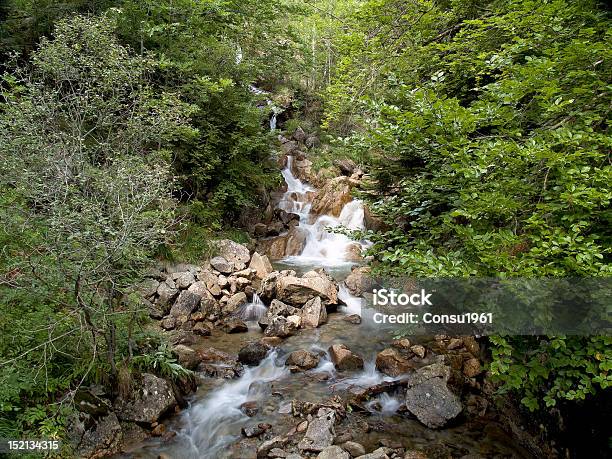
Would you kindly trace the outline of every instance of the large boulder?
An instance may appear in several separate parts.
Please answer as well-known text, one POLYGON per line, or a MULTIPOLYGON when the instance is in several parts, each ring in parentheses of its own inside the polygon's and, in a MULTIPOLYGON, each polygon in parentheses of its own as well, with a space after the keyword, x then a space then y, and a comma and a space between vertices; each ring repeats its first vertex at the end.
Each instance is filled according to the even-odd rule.
POLYGON ((179 294, 179 291, 174 282, 170 279, 160 283, 157 289, 158 299, 158 304, 163 307, 169 306, 179 294))
POLYGON ((285 338, 291 336, 296 329, 295 323, 282 316, 277 316, 270 319, 268 324, 264 331, 265 336, 272 337, 276 337, 285 338))
POLYGON ((181 292, 178 298, 175 302, 170 311, 170 315, 173 317, 180 317, 187 316, 197 309, 200 303, 201 297, 198 295, 187 290, 181 292))
POLYGON ((265 276, 262 280, 257 293, 261 300, 267 303, 276 297, 276 285, 278 280, 280 276, 280 272, 275 271, 265 276))
POLYGON ((324 407, 319 409, 317 416, 309 423, 304 437, 298 444, 298 448, 303 451, 314 452, 320 452, 332 445, 335 437, 334 425, 336 421, 336 414, 334 409, 324 407))
POLYGON ((173 351, 176 356, 177 354, 178 361, 183 367, 192 370, 197 367, 200 361, 198 355, 195 350, 188 346, 180 344, 173 347, 173 351))
POLYGON ((298 350, 291 353, 288 357, 286 361, 286 365, 293 366, 298 368, 302 370, 308 370, 317 367, 320 359, 318 355, 312 353, 306 350, 298 350))
POLYGON ((243 245, 233 241, 225 239, 225 240, 213 241, 213 247, 217 250, 217 254, 232 263, 239 264, 248 264, 250 257, 249 249, 243 245))
POLYGON ((177 402, 170 384, 166 380, 145 372, 142 376, 142 381, 127 400, 120 397, 115 401, 114 409, 119 419, 126 421, 149 423, 157 422, 161 417, 176 406, 177 402))
POLYGON ((376 361, 376 368, 381 372, 390 376, 395 377, 408 372, 412 367, 410 361, 405 358, 396 350, 391 348, 388 348, 377 354, 376 361))
POLYGON ((354 173, 357 166, 353 160, 347 158, 345 159, 339 159, 334 161, 334 165, 340 169, 340 172, 344 175, 349 177, 354 173))
POLYGON ((313 201, 311 206, 310 213, 317 216, 322 215, 331 215, 339 217, 343 207, 352 200, 351 190, 358 183, 346 176, 341 176, 330 180, 319 191, 313 201))
POLYGON ((317 459, 350 459, 351 457, 349 453, 343 450, 340 446, 332 445, 324 449, 318 454, 317 459))
POLYGON ((248 301, 245 292, 238 292, 230 297, 227 302, 223 309, 225 314, 230 314, 236 311, 237 309, 248 301))
POLYGON ((353 370, 362 369, 364 366, 364 362, 362 358, 351 351, 344 344, 333 344, 328 350, 332 361, 337 369, 342 371, 345 370, 353 370))
POLYGON ((448 388, 447 383, 452 369, 440 363, 436 363, 417 370, 409 376, 406 394, 406 407, 417 419, 428 427, 433 428, 443 427, 448 422, 460 414, 463 408, 459 398, 448 388))
POLYGON ((246 365, 250 365, 254 366, 259 364, 266 356, 270 348, 266 345, 260 342, 250 342, 241 348, 238 355, 238 360, 242 363, 246 365))
POLYGON ((270 262, 270 261, 266 255, 261 255, 257 252, 255 252, 252 257, 250 262, 249 267, 254 270, 257 278, 263 279, 274 270, 270 262))
POLYGON ((81 458, 94 459, 111 456, 119 452, 123 434, 119 421, 115 413, 112 412, 106 416, 93 421, 93 426, 86 430, 82 424, 76 429, 72 429, 80 435, 76 436, 80 438, 74 442, 75 450, 76 455, 81 458))
POLYGON ((366 266, 354 268, 344 281, 347 288, 351 294, 357 296, 361 296, 367 292, 371 292, 373 287, 373 281, 370 275, 370 268, 366 266))
POLYGON ((303 181, 309 181, 311 177, 312 166, 312 162, 306 158, 302 156, 303 157, 296 158, 292 163, 292 171, 295 177, 303 181))
POLYGON ((216 256, 218 257, 213 257, 210 261, 211 266, 215 269, 221 273, 225 274, 229 274, 234 270, 234 265, 225 258, 220 256, 216 256))
POLYGON ((277 282, 276 286, 277 296, 278 299, 289 304, 302 306, 309 301, 318 296, 326 304, 338 304, 337 292, 338 293, 337 285, 326 275, 312 271, 307 273, 301 278, 294 276, 281 277, 277 282))
POLYGON ((321 303, 321 298, 317 296, 306 303, 300 312, 301 322, 301 326, 304 328, 316 328, 318 327, 327 321, 327 312, 325 306, 321 303))
POLYGON ((288 317, 292 315, 295 315, 299 313, 299 309, 288 305, 278 300, 274 299, 271 303, 269 307, 266 312, 266 316, 270 318, 277 316, 281 316, 288 317))
POLYGON ((246 323, 238 318, 233 317, 224 322, 223 329, 226 333, 231 334, 240 333, 244 333, 248 332, 248 327, 246 323))
POLYGON ((292 138, 296 141, 300 142, 304 142, 306 140, 307 136, 304 130, 300 127, 298 127, 292 135, 292 138))
POLYGON ((194 274, 189 271, 181 273, 176 277, 175 282, 176 286, 181 289, 186 289, 195 282, 195 278, 194 274))

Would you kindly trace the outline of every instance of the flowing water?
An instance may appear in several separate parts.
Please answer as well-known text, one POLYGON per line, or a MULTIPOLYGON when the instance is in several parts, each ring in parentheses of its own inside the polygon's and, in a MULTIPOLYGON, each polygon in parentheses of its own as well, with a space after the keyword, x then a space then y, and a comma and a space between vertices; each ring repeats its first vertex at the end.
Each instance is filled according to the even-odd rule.
MULTIPOLYGON (((352 296, 344 285, 340 282, 339 298, 345 304, 339 308, 339 314, 330 314, 327 323, 314 330, 305 330, 285 340, 280 348, 272 352, 256 367, 247 367, 243 375, 234 380, 205 379, 189 407, 168 423, 168 429, 176 431, 176 436, 169 441, 150 439, 134 448, 125 457, 156 458, 161 452, 174 459, 206 459, 254 457, 259 440, 241 440, 241 429, 248 424, 271 423, 273 435, 282 435, 299 422, 290 413, 292 400, 318 402, 328 399, 333 393, 344 394, 353 393, 393 379, 376 371, 375 356, 390 342, 390 329, 382 329, 367 318, 374 312, 363 307, 363 300, 352 296), (365 359, 364 370, 339 374, 332 363, 327 348, 341 342, 365 359), (321 356, 317 367, 306 372, 291 374, 285 364, 288 353, 298 349, 307 349, 321 356), (248 417, 240 408, 246 402, 255 402, 259 409, 255 417, 248 417), (359 326, 343 321, 344 314, 360 314, 364 320, 359 326)), ((382 393, 366 403, 364 413, 354 415, 349 422, 369 422, 375 426, 357 440, 372 451, 381 439, 394 439, 407 448, 422 448, 437 442, 459 450, 491 457, 525 457, 503 433, 487 434, 483 425, 463 425, 435 431, 402 414, 403 397, 401 393, 382 393)), ((351 229, 364 229, 364 211, 362 202, 354 200, 345 205, 339 217, 311 214, 310 210, 314 188, 295 177, 292 171, 293 157, 289 157, 282 173, 288 187, 279 204, 280 208, 300 215, 299 227, 307 232, 306 244, 301 255, 289 257, 276 263, 277 269, 292 268, 302 272, 322 266, 339 279, 344 278, 354 263, 346 260, 346 249, 354 242, 344 235, 326 231, 331 227, 345 226, 351 229)), ((250 324, 248 333, 228 335, 216 330, 204 346, 213 346, 226 352, 237 353, 244 343, 262 336, 256 321, 266 312, 266 305, 254 294, 252 301, 240 308, 239 315, 250 324)), ((364 240, 361 247, 368 246, 364 240)))

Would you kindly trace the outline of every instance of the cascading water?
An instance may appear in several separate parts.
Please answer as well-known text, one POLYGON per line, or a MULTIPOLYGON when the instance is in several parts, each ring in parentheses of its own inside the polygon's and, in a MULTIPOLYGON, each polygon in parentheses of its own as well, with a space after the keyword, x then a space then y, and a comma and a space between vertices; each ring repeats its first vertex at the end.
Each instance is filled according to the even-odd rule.
POLYGON ((227 456, 223 454, 225 448, 239 438, 241 428, 250 419, 240 408, 243 403, 250 401, 260 401, 268 396, 269 383, 285 377, 290 373, 286 366, 276 365, 277 353, 272 351, 258 366, 247 368, 242 376, 237 380, 225 383, 221 388, 213 392, 207 397, 195 404, 183 414, 184 427, 177 435, 176 440, 187 447, 178 448, 172 451, 173 458, 189 458, 212 459, 227 456))
POLYGON ((267 307, 255 292, 253 295, 252 301, 243 305, 238 309, 237 314, 242 320, 249 322, 258 320, 266 313, 267 307))
MULTIPOLYGON (((353 263, 346 259, 350 246, 357 243, 346 235, 328 231, 328 228, 344 227, 350 230, 365 230, 363 202, 357 200, 353 200, 345 205, 338 217, 327 215, 316 216, 311 214, 311 200, 316 190, 296 177, 292 171, 294 156, 287 156, 287 166, 281 171, 288 187, 279 204, 279 208, 296 214, 300 216, 299 228, 306 232, 306 243, 301 255, 288 257, 284 261, 290 264, 321 266, 335 266, 353 263)), ((367 247, 367 242, 360 243, 362 248, 367 247)))

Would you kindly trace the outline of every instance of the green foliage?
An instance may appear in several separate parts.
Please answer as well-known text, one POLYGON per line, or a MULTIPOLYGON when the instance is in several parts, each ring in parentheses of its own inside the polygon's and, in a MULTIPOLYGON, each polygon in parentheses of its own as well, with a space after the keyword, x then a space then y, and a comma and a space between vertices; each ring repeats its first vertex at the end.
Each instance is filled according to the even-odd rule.
POLYGON ((180 365, 172 353, 171 349, 165 344, 161 344, 156 351, 136 356, 132 359, 132 365, 137 369, 143 372, 154 372, 161 376, 176 380, 182 377, 191 375, 191 372, 180 365))
MULTIPOLYGON (((326 126, 364 160, 372 178, 363 194, 374 213, 383 218, 391 230, 365 235, 374 243, 369 252, 380 272, 422 277, 501 276, 610 276, 612 171, 610 164, 609 108, 612 102, 610 87, 610 18, 595 2, 546 1, 444 2, 399 2, 379 0, 361 2, 346 20, 349 27, 338 32, 334 44, 338 54, 335 75, 325 92, 326 126)), ((494 357, 491 369, 506 389, 522 392, 523 402, 533 410, 540 396, 548 407, 560 399, 578 400, 608 386, 609 340, 602 338, 512 338, 492 338, 494 357)))

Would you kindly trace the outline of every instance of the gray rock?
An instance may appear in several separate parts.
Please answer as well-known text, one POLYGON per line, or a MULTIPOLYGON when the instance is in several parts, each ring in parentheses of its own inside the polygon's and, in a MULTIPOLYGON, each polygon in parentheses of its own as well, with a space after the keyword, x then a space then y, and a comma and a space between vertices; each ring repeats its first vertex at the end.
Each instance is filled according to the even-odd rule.
POLYGON ((178 361, 183 367, 192 370, 196 368, 200 361, 200 359, 197 354, 195 350, 183 344, 180 344, 173 347, 173 352, 177 355, 178 361))
POLYGON ((358 459, 389 459, 389 457, 387 454, 387 449, 383 447, 382 447, 368 454, 363 455, 358 457, 358 459))
POLYGON ((353 269, 351 273, 344 281, 346 286, 350 293, 356 296, 362 296, 366 292, 371 292, 373 287, 373 281, 370 275, 370 267, 358 267, 353 269))
POLYGON ((266 356, 270 348, 264 344, 260 342, 250 342, 241 348, 238 354, 238 360, 243 364, 255 366, 259 364, 266 356))
POLYGON ((193 284, 196 280, 194 274, 188 271, 180 274, 175 281, 176 284, 179 289, 186 289, 193 284))
POLYGON ((237 266, 241 264, 246 265, 250 259, 250 253, 247 247, 243 245, 233 241, 225 239, 223 240, 214 241, 213 244, 217 251, 219 256, 227 260, 228 262, 233 263, 237 266))
POLYGON ((230 297, 223 309, 225 314, 231 314, 237 310, 239 306, 243 305, 243 304, 247 303, 247 295, 243 292, 239 292, 230 297))
POLYGON ((223 328, 225 332, 230 334, 237 333, 241 333, 248 332, 248 327, 246 323, 241 320, 237 318, 231 318, 224 324, 223 328))
POLYGON ((266 312, 267 317, 282 316, 287 317, 298 313, 299 309, 288 305, 278 300, 274 299, 271 303, 269 307, 266 312))
POLYGON ((319 459, 350 459, 349 453, 345 451, 341 447, 334 445, 327 447, 320 452, 317 457, 319 459))
POLYGON ((193 327, 192 332, 200 336, 211 336, 212 332, 211 326, 204 322, 197 322, 193 327))
POLYGON ((160 283, 157 290, 157 294, 159 295, 158 302, 162 307, 171 304, 178 295, 179 291, 176 287, 173 281, 167 280, 161 283, 160 283))
POLYGON ((282 316, 277 316, 270 319, 268 324, 264 331, 265 336, 271 337, 275 336, 278 337, 285 338, 292 335, 295 330, 294 324, 282 316))
POLYGON ((381 372, 392 377, 396 377, 409 371, 414 366, 395 349, 391 348, 387 348, 377 354, 376 361, 376 368, 381 372))
POLYGON ((356 457, 361 456, 366 454, 364 446, 358 443, 352 441, 348 441, 342 444, 342 448, 348 452, 352 457, 356 457))
POLYGON ((319 296, 325 304, 338 304, 337 294, 338 289, 336 284, 329 277, 311 270, 301 278, 293 276, 287 276, 279 278, 276 285, 277 297, 280 300, 291 305, 302 306, 310 300, 319 296))
POLYGON ((346 316, 342 319, 345 321, 352 324, 357 324, 355 325, 361 324, 362 320, 361 316, 357 314, 352 314, 347 316, 346 316))
POLYGON ((293 134, 292 137, 295 141, 302 142, 304 142, 305 141, 307 136, 304 130, 300 127, 298 127, 293 134))
POLYGON ((255 252, 252 257, 250 262, 249 267, 255 271, 257 278, 262 279, 264 278, 274 270, 269 259, 266 255, 261 255, 257 252, 255 252))
POLYGON ((97 420, 91 428, 85 430, 76 449, 77 456, 83 458, 106 457, 120 452, 120 445, 123 435, 117 416, 112 412, 106 416, 97 420))
POLYGON ((459 415, 463 408, 459 398, 446 386, 450 375, 450 368, 440 363, 436 363, 419 369, 410 376, 407 387, 406 398, 406 407, 417 419, 430 428, 438 428, 443 426, 449 421, 459 415))
POLYGON ((304 437, 298 444, 298 448, 303 451, 320 452, 332 445, 335 436, 334 425, 336 421, 336 415, 335 411, 329 408, 320 408, 316 416, 309 424, 304 437))
POLYGON ((227 260, 223 257, 218 256, 211 259, 210 263, 212 267, 221 273, 230 274, 233 270, 233 265, 227 260))
POLYGON ((187 316, 197 309, 200 303, 201 297, 198 295, 188 291, 182 291, 172 307, 170 311, 170 316, 176 317, 187 316))
POLYGON ((142 375, 142 381, 134 391, 129 399, 118 398, 115 403, 114 407, 119 419, 127 421, 153 423, 157 421, 166 413, 175 407, 177 403, 172 389, 170 385, 166 380, 151 374, 146 373, 142 375))
POLYGON ((306 303, 303 307, 300 314, 302 327, 307 328, 316 328, 328 321, 327 320, 327 312, 325 306, 321 303, 321 298, 317 296, 306 303))
POLYGON ((279 448, 285 445, 288 441, 288 439, 278 436, 266 441, 260 445, 257 451, 257 458, 263 458, 267 457, 270 451, 276 448, 279 448))
POLYGON ((149 298, 156 294, 158 287, 159 289, 160 282, 155 279, 149 278, 141 282, 137 287, 137 291, 145 298, 149 298))

